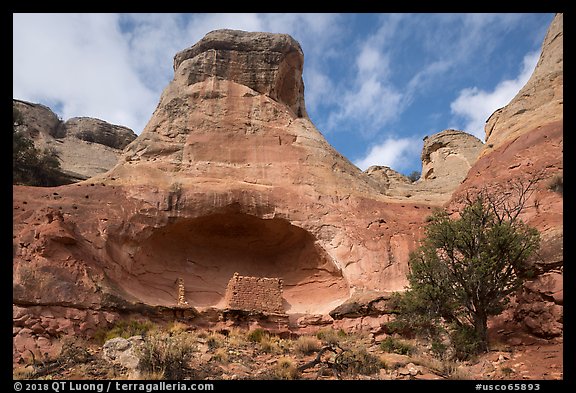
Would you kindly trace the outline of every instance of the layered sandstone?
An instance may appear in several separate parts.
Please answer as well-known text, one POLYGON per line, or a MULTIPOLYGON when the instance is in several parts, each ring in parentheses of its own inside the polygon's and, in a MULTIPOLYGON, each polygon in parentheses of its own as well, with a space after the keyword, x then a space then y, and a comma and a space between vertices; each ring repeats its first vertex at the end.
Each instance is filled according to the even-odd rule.
POLYGON ((242 31, 225 29, 209 32, 203 39, 193 46, 176 54, 174 58, 174 71, 182 73, 187 79, 189 85, 214 77, 234 82, 248 87, 275 100, 284 104, 298 117, 307 117, 304 102, 304 85, 302 80, 303 62, 303 53, 299 43, 287 34, 251 33, 242 31))
MULTIPOLYGON (((380 195, 358 169, 333 149, 301 110, 296 110, 292 104, 304 102, 301 75, 303 56, 299 45, 288 36, 260 33, 254 35, 254 48, 246 49, 248 32, 223 31, 209 34, 195 46, 175 55, 175 78, 163 93, 157 110, 139 138, 128 146, 123 161, 102 178, 129 190, 133 198, 146 206, 146 210, 133 218, 131 240, 143 244, 136 255, 125 254, 117 261, 130 267, 130 273, 139 276, 142 289, 135 282, 131 289, 137 298, 150 291, 148 283, 162 284, 149 271, 157 271, 157 260, 173 260, 174 268, 188 271, 192 304, 199 306, 220 305, 226 284, 236 270, 242 275, 283 277, 287 311, 307 312, 327 310, 347 297, 351 285, 403 288, 404 280, 392 270, 402 267, 396 263, 414 244, 419 222, 417 206, 406 216, 396 215, 402 207, 380 195), (254 81, 243 64, 228 62, 224 65, 211 67, 214 58, 243 59, 250 53, 250 69, 266 70, 270 74, 254 81), (381 249, 387 249, 388 268, 381 268, 381 249), (389 223, 397 221, 402 230, 392 235, 389 223), (262 48, 262 41, 273 50, 268 56, 262 48), (288 79, 293 81, 294 89, 284 85, 288 79), (225 45, 217 38, 223 36, 229 43, 225 45), (179 246, 168 246, 168 239, 179 246), (355 210, 364 205, 362 214, 355 210), (278 85, 285 86, 279 95, 278 85), (149 220, 158 228, 152 230, 149 220)), ((123 237, 118 247, 125 249, 123 237)))
POLYGON ((471 166, 475 163, 480 152, 483 147, 483 143, 478 138, 459 130, 448 129, 441 132, 425 138, 421 156, 422 164, 421 180, 435 180, 438 184, 433 188, 445 191, 451 193, 465 178, 471 166))
POLYGON ((498 148, 510 143, 531 131, 530 125, 552 124, 563 120, 563 14, 557 14, 550 25, 542 46, 542 51, 535 69, 527 83, 506 106, 494 112, 487 121, 485 129, 486 133, 486 143, 489 148, 485 149, 481 155, 485 155, 498 148))
POLYGON ((111 124, 99 119, 84 117, 72 118, 64 122, 58 118, 50 108, 42 105, 19 100, 13 100, 13 106, 21 115, 22 123, 16 126, 17 131, 22 133, 33 140, 36 147, 41 149, 48 148, 56 153, 60 162, 62 171, 72 182, 86 179, 95 175, 103 173, 112 168, 117 162, 124 148, 136 138, 136 134, 127 127, 111 124))

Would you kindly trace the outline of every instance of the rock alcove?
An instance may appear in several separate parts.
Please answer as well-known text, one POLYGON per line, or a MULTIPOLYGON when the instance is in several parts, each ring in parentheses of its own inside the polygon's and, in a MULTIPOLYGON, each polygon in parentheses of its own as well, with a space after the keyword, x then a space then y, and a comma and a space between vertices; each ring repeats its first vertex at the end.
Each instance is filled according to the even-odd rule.
POLYGON ((184 279, 186 300, 192 307, 225 307, 224 298, 227 283, 236 271, 241 275, 257 277, 277 277, 283 279, 285 312, 294 313, 320 312, 330 304, 348 297, 348 286, 341 273, 324 249, 319 246, 311 233, 281 218, 265 219, 239 212, 219 212, 195 218, 182 218, 156 229, 146 238, 138 242, 124 242, 111 248, 120 250, 119 263, 124 268, 112 277, 119 287, 141 302, 153 305, 174 306, 178 299, 178 278, 184 279))

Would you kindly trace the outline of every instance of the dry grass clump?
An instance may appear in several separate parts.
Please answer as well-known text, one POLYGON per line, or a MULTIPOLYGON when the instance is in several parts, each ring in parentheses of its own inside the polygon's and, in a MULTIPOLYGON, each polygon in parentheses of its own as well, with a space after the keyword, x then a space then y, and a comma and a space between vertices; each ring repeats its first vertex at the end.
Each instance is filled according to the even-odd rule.
POLYGON ((224 364, 228 363, 229 359, 229 355, 228 352, 229 351, 224 348, 218 348, 214 353, 212 356, 212 360, 216 362, 218 362, 224 364))
POLYGON ((343 339, 347 337, 347 334, 341 329, 337 331, 330 328, 325 328, 327 329, 322 329, 317 332, 316 337, 324 343, 328 345, 332 345, 340 343, 343 339))
POLYGON ((215 332, 211 332, 206 338, 206 343, 211 350, 219 348, 224 346, 225 345, 226 337, 220 333, 215 332))
POLYGON ((366 348, 360 347, 362 348, 348 350, 342 353, 340 361, 342 365, 345 365, 345 370, 347 374, 354 374, 371 375, 377 373, 381 368, 385 368, 385 363, 378 357, 367 352, 366 348))
POLYGON ((13 380, 20 380, 31 379, 35 373, 33 367, 29 365, 25 365, 27 366, 18 366, 13 368, 13 380))
POLYGON ((258 343, 260 343, 264 337, 270 336, 269 332, 261 328, 256 328, 256 329, 249 331, 246 336, 248 340, 248 341, 258 343))
POLYGON ((319 351, 321 346, 319 341, 316 337, 308 336, 300 336, 294 343, 294 349, 298 352, 305 355, 309 355, 319 351))
POLYGON ((143 375, 149 378, 161 376, 161 379, 174 380, 179 380, 189 375, 189 363, 196 348, 190 336, 184 333, 177 335, 171 335, 167 333, 154 333, 149 336, 138 350, 138 354, 140 359, 139 368, 143 375))
POLYGON ((557 174, 550 179, 548 183, 548 189, 555 192, 560 193, 558 194, 563 195, 563 175, 561 174, 557 174))
POLYGON ((279 339, 274 336, 267 335, 262 337, 259 346, 260 350, 265 353, 274 354, 280 354, 284 352, 283 348, 279 344, 279 339))
POLYGON ((452 363, 453 364, 446 365, 446 367, 449 367, 447 373, 445 374, 445 378, 449 380, 468 380, 475 379, 469 370, 467 370, 452 363))
POLYGON ((226 341, 229 347, 236 348, 241 348, 247 345, 248 341, 247 342, 246 332, 241 329, 235 327, 235 328, 230 329, 226 338, 226 341))
POLYGON ((418 355, 410 357, 410 359, 414 364, 422 366, 447 379, 452 380, 464 380, 473 379, 470 372, 461 367, 460 362, 447 359, 440 359, 427 356, 418 355))
POLYGON ((178 321, 173 321, 175 322, 171 322, 166 328, 167 333, 175 334, 179 334, 190 330, 189 326, 183 323, 178 321))
POLYGON ((282 357, 278 359, 273 371, 275 377, 285 380, 290 380, 297 379, 299 375, 297 368, 292 358, 286 357, 282 357))

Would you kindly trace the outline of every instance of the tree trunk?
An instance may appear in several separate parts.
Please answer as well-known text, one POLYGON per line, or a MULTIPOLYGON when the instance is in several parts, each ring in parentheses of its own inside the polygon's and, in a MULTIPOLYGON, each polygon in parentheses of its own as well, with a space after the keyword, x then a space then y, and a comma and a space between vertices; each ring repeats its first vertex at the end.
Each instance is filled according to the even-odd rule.
POLYGON ((480 347, 481 352, 488 352, 488 337, 487 318, 487 314, 480 312, 473 315, 474 319, 474 326, 475 332, 479 341, 480 347))

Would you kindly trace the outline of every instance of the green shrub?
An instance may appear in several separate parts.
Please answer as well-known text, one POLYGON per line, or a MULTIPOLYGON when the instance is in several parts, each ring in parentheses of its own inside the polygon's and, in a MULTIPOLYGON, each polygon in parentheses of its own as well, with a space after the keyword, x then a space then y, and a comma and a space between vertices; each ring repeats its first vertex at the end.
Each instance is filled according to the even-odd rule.
POLYGON ((451 345, 454 350, 454 357, 459 360, 467 360, 484 351, 484 342, 472 326, 463 325, 455 328, 450 332, 451 345))
POLYGON ((123 320, 117 322, 110 330, 100 329, 96 332, 94 337, 95 341, 101 345, 113 338, 118 337, 127 338, 138 335, 144 335, 157 328, 151 321, 128 320, 130 321, 123 320))
POLYGON ((421 173, 422 172, 417 171, 413 171, 407 176, 409 180, 413 183, 420 179, 421 173))
MULTIPOLYGON (((51 149, 45 149, 41 150, 36 148, 32 140, 16 130, 15 125, 13 128, 13 184, 18 184, 34 186, 56 186, 71 183, 70 179, 62 173, 58 156, 55 150, 51 149)), ((14 124, 21 124, 21 116, 17 110, 13 108, 14 114, 14 124)))
POLYGON ((338 344, 342 338, 346 337, 346 333, 341 329, 337 331, 330 328, 320 330, 316 333, 316 337, 324 343, 328 345, 338 344))
POLYGON ((432 353, 438 357, 443 357, 445 354, 447 350, 447 345, 436 339, 434 339, 431 344, 431 349, 432 353))
POLYGON ((415 353, 415 347, 401 340, 395 339, 392 337, 388 337, 380 343, 380 347, 384 352, 395 353, 403 355, 409 355, 415 353))
POLYGON ((450 324, 461 326, 471 323, 477 336, 473 340, 467 330, 458 329, 453 340, 457 353, 461 346, 476 351, 479 343, 482 351, 488 351, 488 336, 487 321, 490 316, 499 315, 506 307, 512 295, 520 288, 532 269, 530 258, 539 249, 540 237, 538 230, 529 226, 519 218, 521 213, 541 178, 536 175, 530 179, 513 181, 496 190, 481 189, 476 195, 468 194, 462 200, 464 205, 457 218, 444 211, 435 212, 426 228, 426 235, 418 249, 410 254, 408 279, 410 287, 403 296, 409 318, 413 317, 420 324, 430 321, 432 330, 436 330, 437 322, 442 320, 450 324))
POLYGON ((263 337, 268 336, 269 336, 269 332, 261 328, 257 328, 255 329, 250 331, 247 336, 248 341, 259 343, 262 341, 263 337))

